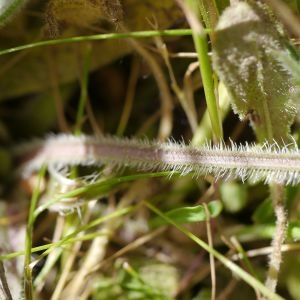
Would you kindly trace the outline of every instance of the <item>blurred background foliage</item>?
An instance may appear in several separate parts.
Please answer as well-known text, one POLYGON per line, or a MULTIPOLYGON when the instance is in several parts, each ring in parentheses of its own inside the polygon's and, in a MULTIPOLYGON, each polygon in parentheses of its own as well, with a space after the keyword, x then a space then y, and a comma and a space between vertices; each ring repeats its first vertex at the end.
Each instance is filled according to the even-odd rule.
MULTIPOLYGON (((9 175, 13 170, 8 147, 22 141, 54 132, 73 132, 84 78, 85 60, 89 59, 87 82, 88 101, 85 115, 81 124, 83 133, 104 134, 156 138, 161 114, 161 92, 154 79, 147 59, 137 53, 136 46, 126 39, 109 40, 66 44, 32 49, 0 56, 0 175, 2 179, 0 210, 1 238, 5 245, 4 252, 23 250, 28 204, 34 178, 23 182, 12 180, 9 175), (125 110, 129 110, 127 121, 120 125, 125 110), (125 101, 129 92, 131 100, 125 101)), ((141 204, 131 216, 122 217, 112 225, 107 225, 112 232, 104 246, 105 259, 132 243, 134 249, 112 260, 107 259, 101 267, 101 272, 94 273, 86 291, 91 299, 205 299, 210 299, 211 291, 210 264, 208 254, 175 229, 171 227, 151 231, 147 226, 153 216, 141 204), (135 245, 133 241, 148 234, 153 234, 146 244, 135 245)), ((206 181, 182 177, 171 180, 148 178, 112 189, 111 193, 103 192, 103 199, 90 212, 89 221, 124 203, 135 205, 145 199, 149 199, 163 211, 199 204, 218 199, 222 201, 223 209, 222 214, 211 220, 215 248, 229 256, 239 252, 235 237, 245 250, 260 249, 269 246, 274 230, 274 214, 267 187, 262 184, 257 184, 234 182, 216 183, 209 176, 206 181)), ((0 29, 0 48, 4 49, 42 40, 124 31, 121 22, 131 31, 188 27, 184 14, 174 0, 123 0, 120 8, 120 1, 110 1, 114 5, 107 6, 108 1, 95 0, 53 1, 29 0, 10 19, 5 21, 0 29)), ((206 105, 198 68, 193 66, 196 57, 180 58, 171 55, 184 52, 195 52, 192 37, 174 37, 162 38, 169 54, 171 70, 162 54, 162 40, 141 39, 137 42, 146 50, 162 69, 172 97, 172 113, 173 117, 171 135, 176 140, 190 141, 194 134, 190 120, 175 91, 172 72, 181 92, 195 96, 190 103, 191 114, 202 129, 204 138, 210 139, 209 121, 205 121, 206 105)), ((217 285, 218 299, 241 299, 254 299, 254 292, 248 285, 236 278, 223 266, 217 265, 217 285)), ((279 290, 286 298, 299 299, 299 261, 296 250, 285 255, 279 290)), ((238 142, 255 140, 253 134, 246 121, 241 123, 229 109, 226 103, 223 116, 224 141, 229 137, 238 142)), ((299 246, 300 191, 298 187, 287 187, 287 206, 289 214, 288 242, 299 246)), ((34 247, 53 239, 54 225, 61 220, 57 213, 52 211, 41 214, 34 232, 34 247)), ((49 299, 66 261, 66 256, 62 256, 61 260, 40 285, 40 296, 49 299)), ((240 264, 251 273, 255 269, 254 275, 262 281, 265 276, 267 261, 266 256, 258 255, 251 260, 250 268, 247 260, 242 260, 240 264)), ((208 11, 208 17, 202 19, 214 24, 222 10, 230 3, 226 0, 219 1, 198 0, 208 11)), ((18 295, 22 276, 21 259, 16 272, 12 266, 7 273, 18 295)), ((80 252, 72 270, 74 276, 93 242, 89 241, 81 244, 80 252)), ((206 241, 207 237, 206 223, 187 224, 189 230, 206 241)), ((75 227, 81 226, 76 212, 66 218, 75 227)), ((286 1, 295 13, 299 13, 299 1, 286 1)), ((67 299, 68 288, 57 299, 67 299)), ((42 266, 35 269, 38 275, 42 266)), ((225 97, 220 87, 220 95, 225 97)))
MULTIPOLYGON (((118 116, 123 105, 124 91, 132 57, 127 55, 133 52, 132 46, 124 40, 105 40, 105 41, 68 44, 34 49, 0 57, 1 70, 0 75, 0 111, 2 123, 1 138, 11 134, 23 137, 38 135, 56 129, 55 98, 63 106, 62 110, 72 110, 68 104, 72 99, 76 101, 82 68, 82 59, 87 48, 91 48, 90 69, 91 79, 90 83, 91 97, 95 96, 90 102, 98 102, 95 107, 109 105, 118 116), (118 102, 113 105, 114 100, 118 102)), ((68 37, 118 31, 118 21, 112 20, 102 7, 101 1, 42 1, 32 0, 0 29, 0 47, 3 49, 44 39, 68 37)), ((157 26, 161 29, 169 28, 184 21, 183 15, 173 1, 136 1, 128 0, 123 2, 123 9, 124 21, 129 30, 134 31, 152 29, 151 20, 157 20, 157 26)), ((144 76, 148 76, 147 66, 144 65, 144 76)), ((115 121, 112 113, 110 123, 115 121)))

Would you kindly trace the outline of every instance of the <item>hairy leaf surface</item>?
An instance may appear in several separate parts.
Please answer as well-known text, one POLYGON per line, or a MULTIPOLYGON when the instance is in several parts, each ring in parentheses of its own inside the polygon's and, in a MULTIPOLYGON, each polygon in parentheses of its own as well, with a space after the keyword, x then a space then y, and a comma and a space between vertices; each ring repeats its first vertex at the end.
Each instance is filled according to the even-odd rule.
POLYGON ((274 20, 272 16, 265 6, 253 3, 239 2, 225 10, 220 18, 216 28, 213 52, 213 59, 214 67, 220 78, 224 82, 232 97, 232 107, 242 120, 248 117, 260 143, 263 139, 282 141, 288 141, 290 127, 294 119, 295 111, 292 101, 294 94, 294 85, 292 76, 284 69, 274 53, 288 53, 287 40, 283 35, 278 24, 274 20))

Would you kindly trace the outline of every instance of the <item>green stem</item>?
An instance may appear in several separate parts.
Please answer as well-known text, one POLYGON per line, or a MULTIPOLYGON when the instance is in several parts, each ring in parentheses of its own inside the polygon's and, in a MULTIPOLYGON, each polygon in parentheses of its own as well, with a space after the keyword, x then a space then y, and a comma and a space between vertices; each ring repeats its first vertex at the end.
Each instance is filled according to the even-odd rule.
POLYGON ((36 208, 40 193, 41 180, 44 176, 46 169, 44 166, 40 171, 38 176, 39 180, 33 192, 32 197, 30 202, 30 206, 27 226, 26 229, 25 245, 24 264, 24 287, 25 299, 29 300, 33 299, 32 275, 31 266, 30 268, 31 258, 32 248, 33 226, 35 220, 34 213, 36 208))
POLYGON ((192 34, 192 29, 172 29, 170 30, 159 30, 141 31, 122 33, 114 33, 100 34, 85 36, 79 36, 68 38, 54 39, 52 40, 40 41, 32 43, 6 49, 0 51, 0 55, 2 55, 16 52, 33 48, 43 47, 56 45, 70 43, 77 43, 86 41, 90 41, 109 40, 114 39, 137 38, 149 38, 157 36, 172 37, 184 36, 188 36, 192 34))
POLYGON ((223 130, 217 102, 215 95, 214 88, 213 74, 211 64, 208 53, 207 34, 204 32, 200 34, 196 33, 193 33, 193 37, 197 53, 198 53, 198 57, 200 70, 204 89, 206 101, 211 123, 212 129, 214 133, 217 140, 222 140, 223 136, 223 130))
MULTIPOLYGON (((223 132, 221 120, 219 113, 218 105, 217 100, 215 96, 215 90, 213 77, 213 73, 210 59, 208 53, 208 49, 207 32, 203 28, 199 21, 201 8, 199 5, 198 1, 192 0, 186 0, 187 8, 183 7, 185 11, 186 16, 193 31, 192 32, 194 43, 198 57, 199 64, 207 107, 210 118, 212 129, 216 139, 220 142, 223 138, 223 132)), ((210 24, 210 21, 205 17, 206 23, 210 24)), ((202 15, 207 16, 203 11, 203 6, 202 8, 202 15)))

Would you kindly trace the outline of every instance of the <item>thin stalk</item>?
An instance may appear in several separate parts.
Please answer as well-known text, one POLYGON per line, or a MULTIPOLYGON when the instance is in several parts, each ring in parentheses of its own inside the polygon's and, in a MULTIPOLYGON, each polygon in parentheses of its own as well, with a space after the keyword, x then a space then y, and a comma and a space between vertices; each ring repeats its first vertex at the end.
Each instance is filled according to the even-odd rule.
POLYGON ((187 6, 182 0, 177 0, 182 8, 184 12, 192 30, 192 34, 196 50, 198 57, 199 64, 203 85, 207 107, 209 113, 212 129, 214 133, 216 140, 220 141, 223 137, 223 132, 221 120, 219 114, 218 105, 217 100, 215 96, 215 90, 214 86, 213 73, 211 63, 208 53, 208 47, 207 34, 202 26, 199 21, 199 14, 197 14, 199 8, 195 0, 186 0, 187 6))
POLYGON ((177 97, 179 101, 181 106, 185 112, 187 118, 190 126, 193 132, 196 130, 197 126, 197 115, 195 106, 194 101, 188 101, 187 95, 180 88, 177 82, 170 60, 169 54, 166 45, 159 36, 154 39, 155 40, 156 46, 162 57, 163 58, 169 74, 170 80, 170 85, 173 91, 177 97))
MULTIPOLYGON (((161 104, 161 115, 158 133, 158 138, 161 140, 166 140, 170 135, 172 130, 173 120, 172 108, 173 106, 172 96, 169 87, 162 69, 160 65, 156 60, 153 55, 135 39, 128 39, 129 44, 131 44, 134 49, 140 54, 147 63, 152 72, 153 76, 155 79, 160 92, 161 98, 160 96, 161 104)), ((125 31, 128 30, 122 24, 122 30, 125 31)))
POLYGON ((7 284, 6 274, 3 262, 1 260, 0 263, 0 283, 1 281, 0 290, 0 295, 1 299, 9 300, 13 300, 8 283, 7 284))
POLYGON ((40 193, 40 183, 45 174, 46 168, 41 168, 39 174, 38 178, 39 178, 38 182, 33 192, 32 197, 30 202, 30 206, 27 226, 26 229, 25 245, 24 264, 24 292, 26 299, 30 300, 33 299, 32 275, 31 266, 30 268, 31 259, 32 247, 33 227, 35 219, 34 214, 36 208, 40 193))
POLYGON ((195 33, 193 34, 194 42, 198 56, 199 64, 203 85, 207 107, 209 114, 211 122, 212 129, 214 133, 217 140, 222 140, 223 136, 223 132, 217 101, 215 96, 214 87, 213 74, 211 64, 208 53, 208 47, 207 36, 204 32, 200 34, 195 33))
POLYGON ((49 40, 35 42, 6 49, 0 51, 0 55, 2 55, 21 51, 27 49, 50 46, 69 43, 76 43, 88 41, 95 41, 113 39, 138 38, 148 38, 158 36, 170 37, 187 36, 192 34, 192 29, 171 29, 169 30, 157 30, 141 31, 121 33, 112 33, 100 34, 85 36, 79 36, 68 38, 64 38, 49 40))
MULTIPOLYGON (((209 253, 209 257, 211 270, 211 286, 212 284, 211 293, 211 300, 215 300, 216 298, 216 273, 214 255, 211 253, 209 253)), ((204 202, 204 206, 206 217, 206 225, 207 237, 209 248, 210 246, 213 250, 213 240, 211 227, 210 214, 209 210, 206 204, 204 202)))
POLYGON ((126 96, 125 97, 124 106, 120 119, 118 127, 116 132, 118 136, 122 136, 124 133, 128 123, 130 115, 132 111, 136 88, 139 76, 140 64, 139 60, 135 57, 133 57, 130 74, 127 86, 126 96))

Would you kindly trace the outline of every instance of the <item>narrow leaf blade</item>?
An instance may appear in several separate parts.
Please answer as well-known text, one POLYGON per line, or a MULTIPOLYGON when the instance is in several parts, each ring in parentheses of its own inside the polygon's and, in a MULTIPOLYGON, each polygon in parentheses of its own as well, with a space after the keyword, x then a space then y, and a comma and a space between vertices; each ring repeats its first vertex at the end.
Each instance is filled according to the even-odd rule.
MULTIPOLYGON (((179 224, 190 223, 200 222, 205 221, 209 218, 215 218, 221 213, 222 209, 222 204, 220 200, 216 200, 208 203, 207 205, 207 209, 209 213, 208 217, 204 205, 200 205, 191 207, 182 207, 171 210, 164 214, 173 221, 179 224)), ((155 227, 166 224, 165 220, 159 218, 155 218, 151 225, 155 227)))

